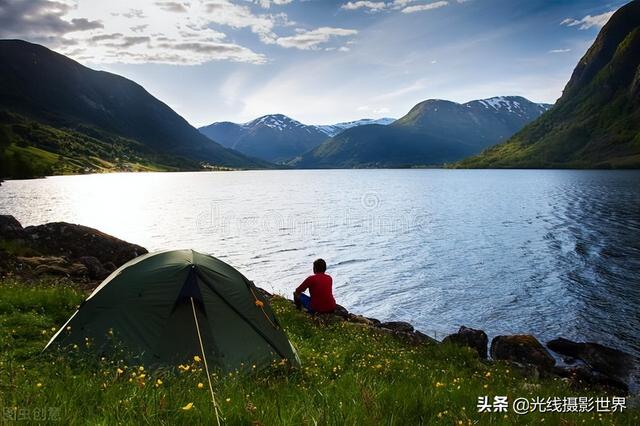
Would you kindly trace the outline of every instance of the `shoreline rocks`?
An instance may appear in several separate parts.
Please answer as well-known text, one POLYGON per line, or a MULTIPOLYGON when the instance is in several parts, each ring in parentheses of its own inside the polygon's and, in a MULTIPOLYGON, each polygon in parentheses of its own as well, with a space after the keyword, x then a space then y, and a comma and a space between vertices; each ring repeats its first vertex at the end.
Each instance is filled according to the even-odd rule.
POLYGON ((547 347, 553 351, 561 355, 584 362, 590 369, 605 376, 619 381, 626 382, 629 377, 633 363, 633 358, 628 354, 616 349, 610 348, 600 344, 592 342, 579 343, 561 337, 547 342, 547 347))
POLYGON ((450 342, 459 345, 469 347, 476 350, 481 359, 487 359, 488 336, 484 331, 461 326, 457 333, 451 334, 445 337, 442 341, 444 343, 450 342))
POLYGON ((0 240, 8 241, 9 251, 0 251, 3 260, 0 264, 3 273, 9 271, 21 276, 30 275, 40 276, 44 275, 63 276, 74 278, 85 278, 91 280, 101 280, 105 278, 119 266, 140 255, 148 253, 146 249, 138 245, 129 243, 90 227, 62 222, 57 222, 24 228, 12 215, 0 215, 0 240))
POLYGON ((494 337, 491 343, 490 349, 491 359, 498 360, 512 361, 520 363, 533 365, 543 370, 548 371, 555 365, 555 360, 552 356, 536 338, 531 335, 522 334, 518 335, 502 335, 494 337))

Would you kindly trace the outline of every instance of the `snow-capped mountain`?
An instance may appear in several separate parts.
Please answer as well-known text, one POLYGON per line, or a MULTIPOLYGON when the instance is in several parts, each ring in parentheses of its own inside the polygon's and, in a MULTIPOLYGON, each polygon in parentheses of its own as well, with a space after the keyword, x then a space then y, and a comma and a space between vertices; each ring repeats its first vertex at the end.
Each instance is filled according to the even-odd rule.
POLYGON ((438 99, 431 99, 418 103, 403 117, 386 126, 374 125, 361 125, 347 129, 325 141, 320 145, 290 164, 299 167, 401 167, 419 165, 436 165, 459 160, 467 156, 475 154, 490 146, 503 141, 549 109, 549 105, 535 103, 519 96, 502 96, 468 102, 464 104, 438 99))
POLYGON ((234 149, 247 155, 273 162, 281 162, 299 155, 315 147, 327 138, 327 134, 321 131, 315 126, 306 125, 283 114, 272 114, 263 116, 249 122, 240 124, 229 122, 218 122, 199 128, 201 133, 224 146, 234 149))
POLYGON ((553 105, 540 103, 534 103, 522 97, 516 96, 499 96, 486 99, 476 100, 462 104, 468 108, 473 108, 479 106, 486 109, 500 113, 506 113, 513 114, 519 117, 529 120, 538 116, 549 109, 553 105))
POLYGON ((334 136, 349 128, 365 125, 373 124, 386 125, 393 123, 397 119, 393 118, 384 118, 374 119, 367 118, 358 120, 355 121, 343 122, 330 125, 320 125, 316 126, 318 129, 326 134, 330 137, 334 136))

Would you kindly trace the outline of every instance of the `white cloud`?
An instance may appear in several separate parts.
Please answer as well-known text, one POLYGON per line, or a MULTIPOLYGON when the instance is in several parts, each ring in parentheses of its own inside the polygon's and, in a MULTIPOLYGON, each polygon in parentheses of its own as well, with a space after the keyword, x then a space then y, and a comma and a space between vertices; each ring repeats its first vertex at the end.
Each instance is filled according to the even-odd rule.
POLYGON ((587 15, 581 19, 577 20, 572 18, 567 18, 562 21, 559 25, 565 25, 571 27, 575 26, 579 26, 579 30, 585 30, 594 27, 600 28, 604 26, 615 12, 615 10, 607 12, 595 16, 587 15))
POLYGON ((554 53, 552 54, 562 53, 566 53, 571 51, 570 47, 565 49, 557 49, 549 50, 548 54, 549 53, 554 53))
POLYGON ((357 30, 329 27, 321 27, 310 31, 298 29, 296 35, 285 37, 280 37, 276 39, 276 43, 281 46, 287 48, 295 48, 303 50, 309 50, 318 48, 318 46, 327 42, 332 38, 337 37, 343 37, 357 35, 357 30))
POLYGON ((254 4, 255 3, 259 4, 262 7, 267 9, 270 8, 272 4, 277 5, 285 5, 293 2, 293 0, 254 0, 254 4))
MULTIPOLYGON (((285 13, 254 13, 249 6, 225 0, 172 1, 148 0, 111 0, 107 2, 68 0, 0 0, 0 38, 21 38, 44 44, 78 60, 96 63, 143 63, 147 62, 196 65, 211 61, 230 61, 260 64, 267 61, 266 56, 227 38, 219 26, 237 29, 249 28, 264 44, 276 44, 278 28, 293 25, 285 13)), ((293 0, 271 0, 270 4, 286 4, 293 0)))
MULTIPOLYGON (((415 3, 420 0, 403 0, 381 1, 359 0, 357 1, 349 1, 341 6, 341 9, 348 10, 357 10, 362 9, 368 12, 377 12, 387 10, 401 10, 405 13, 409 13, 433 9, 445 6, 449 3, 446 1, 439 1, 432 3, 409 6, 410 4, 415 3)), ((461 3, 469 0, 457 0, 461 3)))
POLYGON ((422 91, 427 87, 427 79, 419 79, 412 84, 374 97, 373 100, 378 101, 385 101, 406 95, 407 94, 422 91))
POLYGON ((359 1, 350 1, 342 5, 341 8, 347 10, 351 10, 366 9, 370 11, 378 11, 386 9, 389 5, 383 1, 365 1, 361 0, 359 1))
POLYGON ((424 11, 431 10, 447 6, 449 4, 448 1, 438 1, 432 3, 409 6, 403 9, 402 8, 402 13, 409 14, 407 13, 412 13, 424 11))

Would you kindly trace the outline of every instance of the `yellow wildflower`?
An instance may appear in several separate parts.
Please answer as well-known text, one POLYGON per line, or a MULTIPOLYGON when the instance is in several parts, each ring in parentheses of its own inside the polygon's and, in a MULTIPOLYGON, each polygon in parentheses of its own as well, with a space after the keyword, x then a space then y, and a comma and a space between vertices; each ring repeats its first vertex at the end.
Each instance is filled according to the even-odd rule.
POLYGON ((194 405, 191 401, 190 403, 187 404, 180 409, 187 411, 192 409, 194 405))
POLYGON ((118 373, 116 374, 121 374, 125 372, 120 368, 117 368, 116 372, 118 373))
POLYGON ((201 362, 201 358, 197 355, 196 354, 193 358, 196 363, 201 362))
POLYGON ((198 383, 197 386, 198 389, 202 389, 204 388, 204 384, 202 383, 198 383))
POLYGON ((37 383, 36 386, 37 388, 41 388, 43 386, 42 383, 37 383))

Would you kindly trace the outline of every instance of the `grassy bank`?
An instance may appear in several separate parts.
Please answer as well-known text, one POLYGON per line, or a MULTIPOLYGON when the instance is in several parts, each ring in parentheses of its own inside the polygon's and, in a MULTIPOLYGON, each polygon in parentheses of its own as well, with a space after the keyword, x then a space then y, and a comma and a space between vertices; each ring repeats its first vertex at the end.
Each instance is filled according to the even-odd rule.
MULTIPOLYGON (((471 350, 447 345, 411 346, 392 336, 359 324, 343 322, 323 324, 296 310, 285 299, 273 298, 274 309, 299 353, 303 364, 301 369, 292 371, 286 366, 275 365, 268 370, 242 376, 234 374, 216 378, 214 388, 227 424, 355 425, 482 424, 629 424, 640 424, 638 411, 599 415, 594 413, 534 413, 518 416, 510 410, 506 413, 477 413, 477 396, 509 395, 510 400, 516 397, 604 396, 603 392, 581 392, 570 389, 562 380, 525 378, 508 365, 483 363, 471 350)), ((0 280, 0 403, 4 412, 4 422, 10 425, 9 414, 34 422, 36 414, 68 424, 215 424, 205 377, 200 363, 196 361, 173 372, 149 372, 113 359, 89 359, 81 355, 79 350, 42 354, 41 350, 57 328, 66 320, 85 296, 70 283, 47 281, 28 284, 10 278, 0 280)))

